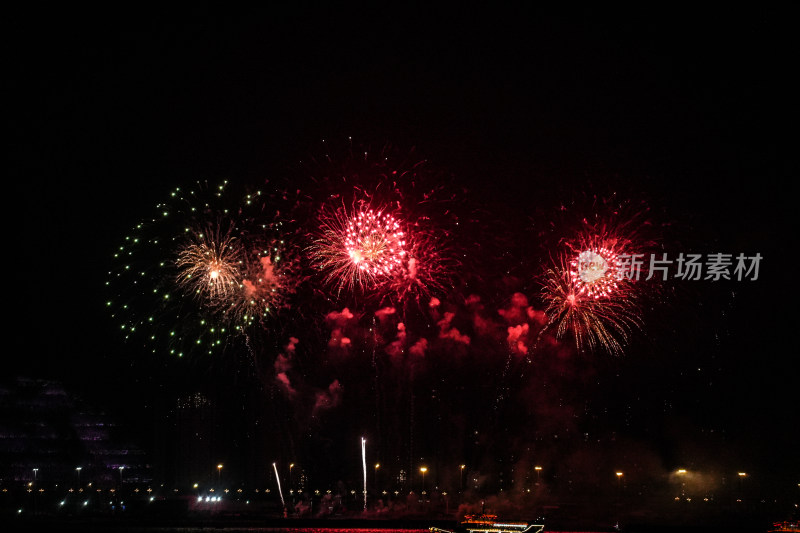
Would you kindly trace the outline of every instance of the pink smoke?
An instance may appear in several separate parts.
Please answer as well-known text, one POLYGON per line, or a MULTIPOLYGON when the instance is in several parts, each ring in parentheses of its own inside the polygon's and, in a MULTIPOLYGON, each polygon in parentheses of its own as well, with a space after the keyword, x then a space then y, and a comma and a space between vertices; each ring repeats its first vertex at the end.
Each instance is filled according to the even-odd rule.
POLYGON ((283 391, 291 398, 295 397, 297 394, 297 390, 293 388, 289 379, 286 373, 281 372, 276 375, 276 380, 283 391))
POLYGON ((325 318, 326 323, 332 327, 331 335, 328 343, 328 347, 345 349, 349 348, 351 344, 351 339, 345 335, 344 330, 356 317, 348 308, 344 308, 341 312, 333 311, 327 314, 325 318))
POLYGON ((337 378, 329 386, 327 390, 317 391, 315 394, 315 403, 312 412, 312 417, 316 417, 322 411, 326 411, 336 407, 341 403, 341 398, 343 389, 337 378))
POLYGON ((511 298, 509 305, 506 309, 501 309, 497 311, 508 323, 514 325, 526 322, 529 317, 529 313, 533 312, 533 308, 529 306, 527 297, 521 293, 514 293, 511 298))
POLYGON ((423 359, 427 350, 428 346, 428 342, 425 338, 421 338, 413 345, 409 349, 409 354, 413 360, 419 360, 423 359))
POLYGON ((398 330, 396 340, 391 343, 385 348, 385 352, 389 355, 393 363, 399 363, 399 361, 402 357, 405 349, 406 339, 407 335, 404 323, 400 322, 397 327, 398 330))
POLYGON ((385 307, 375 312, 375 316, 382 324, 386 319, 386 318, 396 313, 396 309, 393 307, 385 307))
POLYGON ((466 335, 462 335, 458 329, 450 325, 455 315, 453 312, 444 312, 444 318, 438 321, 437 324, 440 329, 439 338, 446 339, 450 339, 454 341, 468 345, 470 344, 470 338, 466 335))
POLYGON ((292 385, 287 373, 293 369, 293 356, 295 352, 297 343, 299 343, 298 339, 294 337, 290 337, 288 344, 284 348, 285 353, 277 356, 273 365, 276 373, 276 380, 281 388, 288 396, 292 397, 296 395, 297 391, 292 385))
POLYGON ((507 341, 510 349, 519 355, 526 355, 528 352, 528 348, 524 340, 529 331, 529 324, 522 324, 520 325, 508 327, 508 334, 507 341))

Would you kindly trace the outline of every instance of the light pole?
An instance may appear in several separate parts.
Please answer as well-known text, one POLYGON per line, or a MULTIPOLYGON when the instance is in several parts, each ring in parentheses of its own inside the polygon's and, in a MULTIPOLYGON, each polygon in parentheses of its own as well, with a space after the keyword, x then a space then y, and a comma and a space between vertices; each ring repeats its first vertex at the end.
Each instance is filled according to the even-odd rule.
POLYGON ((685 497, 685 475, 687 474, 687 470, 685 469, 678 469, 677 472, 678 475, 681 476, 681 497, 685 497))
POLYGON ((82 467, 76 467, 76 473, 78 489, 80 490, 81 486, 81 473, 82 467))
POLYGON ((537 480, 536 484, 538 487, 540 480, 540 472, 542 471, 542 467, 540 466, 535 466, 534 469, 536 471, 537 475, 537 480))
POLYGON ((376 463, 374 467, 374 476, 375 490, 377 494, 378 488, 378 471, 380 467, 380 463, 376 463))
POLYGON ((745 472, 738 472, 739 482, 739 496, 742 501, 744 499, 743 490, 743 479, 747 477, 747 473, 745 472))
POLYGON ((461 490, 463 493, 464 487, 464 473, 466 465, 461 463, 460 468, 460 480, 461 490))
POLYGON ((425 501, 426 499, 425 482, 425 474, 428 470, 427 467, 423 466, 419 468, 422 475, 422 490, 421 494, 422 502, 422 508, 424 512, 425 501))
POLYGON ((219 464, 217 465, 218 475, 218 484, 220 487, 221 489, 221 471, 223 467, 223 464, 219 464))
POLYGON ((290 489, 291 491, 294 487, 292 471, 294 466, 294 463, 290 463, 289 468, 289 475, 290 489))
MULTIPOLYGON (((618 485, 617 494, 617 504, 616 502, 617 510, 617 515, 621 514, 622 504, 622 495, 621 482, 623 475, 623 471, 616 471, 615 473, 617 480, 617 487, 618 485)), ((617 527, 618 525, 619 518, 617 521, 617 527)))

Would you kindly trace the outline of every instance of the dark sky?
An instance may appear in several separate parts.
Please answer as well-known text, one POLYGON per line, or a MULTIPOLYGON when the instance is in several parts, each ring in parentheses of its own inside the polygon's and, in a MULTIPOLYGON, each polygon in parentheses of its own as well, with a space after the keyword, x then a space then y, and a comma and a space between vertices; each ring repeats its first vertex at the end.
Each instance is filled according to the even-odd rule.
MULTIPOLYGON (((796 227, 787 185, 796 174, 794 148, 796 46, 787 12, 758 10, 575 9, 565 14, 514 8, 484 10, 399 6, 393 8, 264 10, 235 16, 197 8, 175 13, 69 9, 64 11, 18 12, 7 17, 5 86, 11 169, 6 179, 7 225, 12 238, 4 254, 12 304, 4 373, 56 377, 85 388, 126 385, 113 354, 120 348, 102 309, 108 253, 142 213, 174 186, 200 179, 256 179, 304 157, 323 138, 352 137, 366 143, 390 142, 411 147, 452 170, 464 186, 521 212, 554 206, 568 190, 579 196, 591 186, 645 197, 658 212, 666 212, 686 241, 705 251, 761 253, 765 257, 759 283, 697 289, 713 313, 726 309, 726 318, 713 322, 715 333, 694 331, 697 302, 679 301, 654 343, 693 343, 706 349, 719 332, 716 360, 721 392, 698 392, 706 381, 684 378, 695 366, 692 353, 676 357, 674 366, 664 364, 687 408, 699 410, 692 423, 718 417, 740 435, 755 457, 770 448, 771 433, 787 453, 797 436, 797 382, 790 370, 795 366, 794 305, 790 232, 796 227)), ((627 372, 652 376, 646 361, 634 360, 627 372)))

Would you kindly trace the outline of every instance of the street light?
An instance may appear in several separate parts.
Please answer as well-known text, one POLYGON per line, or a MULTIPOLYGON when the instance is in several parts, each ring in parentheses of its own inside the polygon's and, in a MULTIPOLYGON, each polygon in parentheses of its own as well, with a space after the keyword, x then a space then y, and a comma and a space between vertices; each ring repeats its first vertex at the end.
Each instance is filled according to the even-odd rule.
POLYGON ((218 475, 218 485, 221 485, 221 471, 223 467, 223 464, 219 464, 217 465, 218 475))
POLYGON ((465 464, 461 464, 460 467, 460 479, 461 489, 463 493, 464 487, 464 476, 465 464))
POLYGON ((374 477, 375 489, 377 492, 378 484, 378 471, 380 467, 380 463, 376 463, 374 467, 374 477))
POLYGON ((81 473, 82 467, 76 467, 76 470, 77 474, 76 474, 78 483, 78 487, 80 490, 81 484, 81 473))
POLYGON ((420 472, 422 473, 422 490, 424 493, 425 489, 425 473, 426 473, 428 469, 424 466, 420 468, 420 472))
MULTIPOLYGON (((687 473, 687 469, 677 469, 677 474, 681 476, 683 478, 687 473)), ((685 481, 682 479, 681 488, 682 486, 681 495, 682 497, 685 496, 685 481)))
POLYGON ((619 471, 618 471, 615 473, 617 478, 618 484, 618 491, 621 487, 621 479, 623 475, 623 472, 619 471))
POLYGON ((537 475, 537 480, 536 484, 538 485, 540 480, 540 472, 542 471, 542 467, 540 466, 535 466, 534 469, 536 471, 537 475))

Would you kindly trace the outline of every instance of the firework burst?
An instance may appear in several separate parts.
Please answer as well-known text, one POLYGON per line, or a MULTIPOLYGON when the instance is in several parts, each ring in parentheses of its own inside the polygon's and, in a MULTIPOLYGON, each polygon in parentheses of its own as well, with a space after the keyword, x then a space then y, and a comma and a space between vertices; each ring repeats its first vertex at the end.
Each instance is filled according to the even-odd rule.
POLYGON ((178 269, 177 286, 188 295, 192 295, 199 300, 202 306, 217 307, 223 302, 235 297, 236 293, 242 289, 242 250, 239 242, 230 235, 230 229, 226 235, 220 235, 219 227, 209 232, 200 232, 193 236, 192 242, 184 246, 177 255, 176 265, 178 269))
POLYGON ((617 355, 622 353, 634 330, 642 330, 641 302, 647 287, 637 281, 641 273, 634 272, 628 258, 649 246, 649 242, 638 238, 631 228, 633 219, 614 224, 601 222, 591 225, 585 220, 583 229, 575 239, 563 243, 565 250, 555 264, 545 272, 543 298, 546 305, 545 312, 548 318, 548 327, 554 326, 557 339, 569 335, 573 336, 578 349, 602 349, 617 355))
POLYGON ((543 276, 543 297, 547 319, 547 328, 554 328, 556 337, 572 336, 578 348, 592 350, 601 349, 619 355, 631 339, 633 332, 643 328, 642 310, 645 304, 659 293, 657 282, 646 282, 649 264, 643 259, 656 248, 659 237, 646 203, 620 199, 615 193, 606 198, 596 195, 576 199, 566 206, 562 205, 556 222, 550 222, 554 236, 542 243, 549 250, 556 246, 559 250, 553 263, 543 276), (563 237, 563 227, 575 228, 570 238, 563 237))
MULTIPOLYGON (((456 279, 464 272, 457 267, 466 256, 457 249, 456 233, 463 234, 466 201, 463 189, 455 187, 451 175, 417 155, 414 150, 406 151, 390 144, 375 147, 340 139, 323 143, 293 169, 285 184, 287 207, 285 211, 308 243, 306 250, 314 273, 322 278, 326 287, 337 299, 348 298, 384 305, 423 299, 432 294, 439 296, 456 284, 456 279)), ((326 300, 331 296, 319 291, 326 300)))
POLYGON ((577 349, 587 348, 591 350, 602 348, 613 354, 621 354, 628 343, 633 330, 641 328, 642 321, 635 295, 630 291, 617 290, 603 298, 595 296, 585 290, 581 290, 585 285, 575 283, 572 269, 559 266, 554 266, 545 273, 543 284, 543 299, 545 303, 545 313, 548 318, 547 328, 554 327, 557 339, 569 335, 573 336, 577 349))
POLYGON ((179 356, 192 352, 218 352, 244 333, 250 335, 256 331, 253 326, 266 321, 285 305, 297 286, 296 265, 298 261, 280 238, 280 224, 268 216, 261 193, 238 195, 229 192, 227 182, 214 189, 201 185, 195 190, 172 192, 170 201, 157 205, 157 215, 138 224, 114 254, 115 265, 106 284, 111 292, 107 305, 114 319, 118 321, 126 339, 140 338, 150 344, 154 353, 164 351, 179 356))
POLYGON ((407 262, 407 233, 398 219, 385 208, 374 208, 365 205, 349 210, 342 208, 338 209, 331 215, 322 214, 321 232, 311 247, 312 261, 325 275, 326 282, 334 286, 339 290, 366 290, 373 289, 397 274, 407 262))

